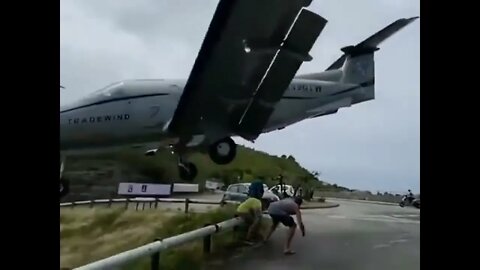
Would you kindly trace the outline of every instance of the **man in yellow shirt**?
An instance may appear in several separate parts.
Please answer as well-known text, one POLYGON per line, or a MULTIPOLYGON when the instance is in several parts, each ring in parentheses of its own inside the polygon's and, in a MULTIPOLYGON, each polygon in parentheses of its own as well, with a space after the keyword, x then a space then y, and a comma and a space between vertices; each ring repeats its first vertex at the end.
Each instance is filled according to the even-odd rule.
POLYGON ((241 217, 244 221, 249 227, 247 232, 246 241, 250 242, 254 232, 257 228, 259 224, 262 217, 262 204, 260 200, 254 197, 250 197, 240 204, 237 209, 236 214, 241 217))
POLYGON ((263 183, 260 181, 254 181, 249 188, 249 198, 240 204, 237 209, 237 215, 241 217, 245 222, 249 226, 246 238, 247 243, 251 243, 250 240, 253 234, 257 228, 259 224, 262 217, 262 204, 261 199, 264 192, 263 187, 263 183))

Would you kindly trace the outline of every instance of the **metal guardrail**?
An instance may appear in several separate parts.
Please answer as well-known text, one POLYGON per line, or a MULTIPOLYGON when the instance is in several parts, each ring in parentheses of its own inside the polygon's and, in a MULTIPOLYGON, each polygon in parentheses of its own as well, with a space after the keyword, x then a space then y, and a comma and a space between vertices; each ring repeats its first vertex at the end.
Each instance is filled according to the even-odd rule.
POLYGON ((107 204, 108 207, 111 207, 113 203, 125 203, 125 209, 128 209, 130 203, 136 203, 136 210, 140 210, 139 209, 140 204, 142 204, 142 210, 144 210, 147 203, 149 204, 149 208, 158 208, 158 203, 180 203, 184 204, 185 213, 188 213, 190 204, 197 204, 218 205, 222 206, 226 204, 237 204, 241 203, 236 201, 220 200, 221 201, 211 200, 194 199, 186 198, 119 198, 117 199, 101 199, 80 201, 72 202, 60 203, 60 208, 70 207, 73 208, 76 206, 89 205, 92 209, 95 205, 102 204, 107 204))
POLYGON ((398 203, 392 202, 379 201, 371 200, 362 200, 345 198, 329 197, 326 198, 339 201, 345 201, 363 203, 376 204, 383 205, 387 205, 398 206, 398 203))
POLYGON ((222 232, 244 223, 240 218, 234 218, 214 225, 207 225, 206 227, 161 240, 156 240, 149 244, 117 254, 113 256, 73 269, 76 270, 86 270, 109 269, 115 269, 129 263, 146 256, 151 256, 151 269, 156 270, 160 269, 160 253, 165 250, 179 246, 198 239, 203 238, 203 251, 207 254, 211 252, 211 235, 222 232))

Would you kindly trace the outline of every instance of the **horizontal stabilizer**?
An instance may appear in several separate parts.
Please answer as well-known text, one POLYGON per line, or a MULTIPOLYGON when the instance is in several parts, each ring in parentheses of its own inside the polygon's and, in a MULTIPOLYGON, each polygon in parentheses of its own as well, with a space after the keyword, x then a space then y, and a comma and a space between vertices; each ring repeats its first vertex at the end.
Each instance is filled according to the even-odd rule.
POLYGON ((354 46, 348 46, 341 49, 345 53, 331 65, 326 70, 338 69, 342 67, 347 55, 356 55, 373 52, 377 50, 379 45, 394 34, 420 17, 416 17, 408 18, 404 18, 397 20, 368 38, 354 46))

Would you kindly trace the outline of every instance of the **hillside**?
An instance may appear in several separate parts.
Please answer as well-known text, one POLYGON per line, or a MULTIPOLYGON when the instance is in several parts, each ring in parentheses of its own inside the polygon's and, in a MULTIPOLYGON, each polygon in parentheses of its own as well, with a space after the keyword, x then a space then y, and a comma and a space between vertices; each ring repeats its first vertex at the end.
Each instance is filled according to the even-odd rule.
MULTIPOLYGON (((118 183, 123 181, 136 182, 163 183, 182 182, 178 176, 175 156, 166 151, 159 151, 155 157, 145 157, 141 151, 135 150, 126 150, 119 152, 114 152, 100 155, 69 157, 66 164, 64 175, 71 181, 71 194, 64 198, 65 201, 84 199, 116 197, 118 183)), ((273 179, 280 174, 284 175, 284 179, 286 183, 295 185, 300 184, 323 190, 329 190, 334 191, 347 189, 319 181, 314 173, 307 170, 295 161, 294 157, 290 156, 277 157, 239 145, 236 159, 229 165, 215 165, 206 154, 194 153, 189 157, 197 166, 199 172, 195 182, 203 184, 206 179, 214 178, 223 181, 226 185, 240 181, 247 182, 260 177, 269 186, 278 183, 273 179)))

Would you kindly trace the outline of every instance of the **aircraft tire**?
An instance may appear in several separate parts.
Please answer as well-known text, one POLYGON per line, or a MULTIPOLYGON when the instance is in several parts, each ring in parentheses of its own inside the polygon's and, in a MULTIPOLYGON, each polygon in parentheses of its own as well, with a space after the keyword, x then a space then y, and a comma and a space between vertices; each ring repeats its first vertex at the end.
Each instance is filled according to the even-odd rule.
POLYGON ((179 175, 182 180, 189 181, 193 181, 197 175, 198 173, 197 167, 193 163, 189 162, 185 162, 187 163, 179 164, 178 168, 179 170, 179 175))
POLYGON ((211 145, 210 144, 209 151, 209 155, 212 161, 217 164, 221 165, 225 165, 228 164, 233 161, 236 155, 236 150, 237 146, 235 142, 229 137, 222 139, 211 145))

